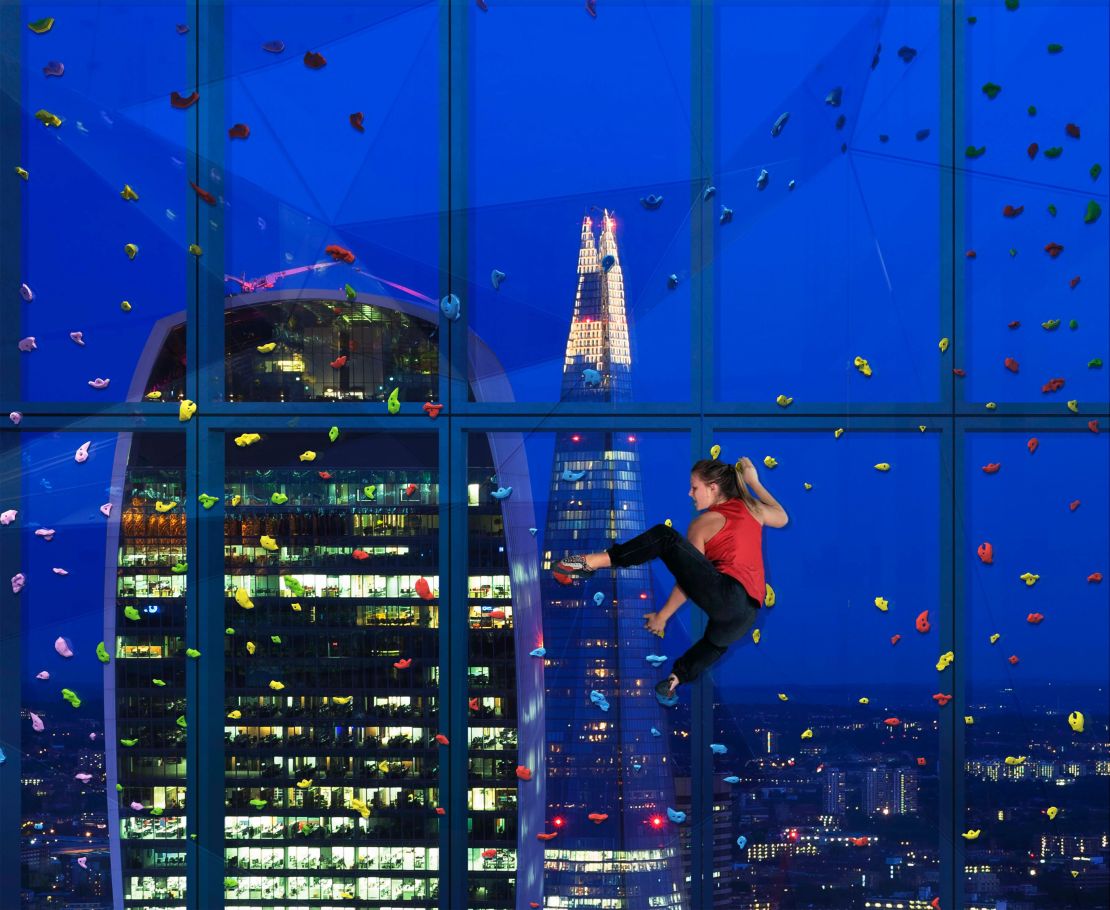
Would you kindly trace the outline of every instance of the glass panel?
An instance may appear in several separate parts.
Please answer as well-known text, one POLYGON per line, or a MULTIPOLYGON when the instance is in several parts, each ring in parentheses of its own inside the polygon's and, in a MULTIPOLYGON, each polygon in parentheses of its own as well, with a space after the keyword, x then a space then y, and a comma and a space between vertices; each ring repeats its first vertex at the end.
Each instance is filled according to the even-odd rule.
POLYGON ((967 399, 977 402, 1029 402, 1063 412, 1066 401, 1093 402, 1110 400, 1110 375, 1104 366, 1110 332, 1108 243, 1105 170, 1110 158, 1110 82, 1091 74, 1106 70, 1110 10, 1106 3, 1025 3, 1013 14, 995 4, 968 2, 963 10, 975 23, 957 22, 964 31, 964 129, 968 146, 987 149, 980 158, 962 160, 966 170, 963 199, 965 248, 958 251, 966 285, 967 399))
POLYGON ((749 635, 732 646, 712 671, 715 687, 713 740, 729 749, 715 760, 715 851, 714 908, 739 910, 780 889, 784 867, 789 869, 789 888, 798 906, 918 907, 906 895, 926 906, 939 893, 938 790, 938 713, 955 709, 940 706, 931 696, 952 693, 952 668, 939 670, 939 630, 948 620, 949 598, 940 590, 940 501, 951 489, 942 484, 940 435, 850 431, 837 439, 832 432, 716 433, 722 461, 733 464, 744 455, 751 460, 761 486, 787 511, 788 525, 779 529, 769 517, 759 532, 763 555, 765 599, 749 635), (818 548, 789 542, 819 525, 829 529, 818 548), (917 631, 916 619, 928 610, 929 632, 917 631), (889 463, 890 471, 876 471, 875 463, 889 463), (897 528, 897 537, 875 531, 897 528))
POLYGON ((471 68, 468 103, 473 121, 468 148, 468 237, 471 280, 460 294, 473 330, 484 345, 473 353, 479 401, 623 400, 684 402, 689 400, 690 283, 690 4, 612 5, 596 18, 571 15, 559 4, 499 4, 495 15, 478 15, 471 31, 471 68), (600 373, 598 392, 582 396, 567 384, 587 368, 600 373), (566 335, 571 323, 582 345, 572 353, 566 335), (635 96, 651 99, 651 112, 624 100, 635 96), (646 363, 666 364, 666 369, 643 370, 646 363))
POLYGON ((155 899, 164 907, 184 907, 185 817, 185 577, 175 569, 185 563, 184 440, 180 434, 128 433, 21 433, 24 469, 21 500, 3 503, 19 533, 25 589, 19 593, 23 644, 22 887, 34 906, 53 902, 75 907, 111 902, 124 907, 155 899), (77 451, 87 452, 87 460, 76 462, 77 451))
POLYGON ((226 713, 225 730, 227 900, 286 899, 293 901, 405 901, 412 906, 437 907, 439 858, 438 783, 438 597, 423 597, 438 590, 438 443, 435 434, 341 432, 334 443, 323 429, 313 433, 261 433, 256 441, 228 434, 226 441, 225 536, 226 713))
POLYGON ((963 831, 981 832, 965 845, 965 906, 1024 906, 1034 910, 1068 910, 1106 905, 1110 898, 1106 872, 1107 820, 1110 816, 1110 749, 1105 741, 1110 684, 1109 627, 1105 586, 1110 540, 1105 518, 1110 502, 1106 465, 1110 462, 1107 434, 1093 435, 1081 423, 1069 432, 1038 428, 1016 432, 973 432, 966 434, 967 534, 964 624, 968 654, 963 831), (983 475, 982 465, 1001 463, 997 475, 983 475))
MULTIPOLYGON (((34 299, 15 299, 13 289, 4 288, 4 310, 19 320, 18 338, 33 337, 37 349, 22 354, 22 388, 7 393, 30 402, 75 402, 91 407, 110 402, 138 401, 149 389, 144 386, 164 330, 161 319, 185 312, 186 269, 194 259, 188 252, 186 208, 195 198, 184 170, 191 112, 172 108, 170 91, 191 92, 187 37, 175 33, 175 24, 187 21, 186 2, 156 4, 66 4, 63 9, 23 7, 25 23, 52 16, 54 25, 42 35, 21 27, 23 159, 16 164, 24 168, 21 281, 34 299), (126 35, 144 35, 144 40, 120 40, 126 35)), ((177 363, 162 365, 157 384, 167 402, 184 390, 184 338, 177 363)))
POLYGON ((247 126, 250 138, 228 140, 225 172, 216 176, 235 216, 228 219, 225 286, 230 313, 226 394, 229 401, 385 401, 396 386, 401 401, 429 401, 438 394, 438 348, 428 342, 438 323, 439 190, 440 184, 439 11, 436 3, 311 4, 274 2, 226 5, 226 80, 220 87, 229 122, 247 126), (257 313, 255 297, 286 291, 301 299, 257 313), (271 343, 276 347, 264 354, 255 348, 271 343))
POLYGON ((630 905, 684 908, 689 892, 683 826, 668 819, 667 809, 689 813, 689 709, 667 711, 655 700, 654 684, 666 674, 646 660, 648 654, 679 656, 690 640, 682 619, 671 623, 665 646, 646 630, 644 614, 662 606, 675 581, 659 559, 564 586, 552 576, 553 564, 565 554, 599 552, 619 540, 625 542, 671 515, 678 526, 689 508, 687 434, 586 429, 558 433, 471 433, 468 446, 469 616, 469 907, 488 909, 513 907, 514 886, 529 889, 524 899, 567 908, 630 905), (645 484, 645 477, 672 478, 670 483, 645 484))
POLYGON ((774 402, 784 394, 801 402, 936 402, 940 252, 938 155, 939 49, 944 40, 936 5, 897 3, 815 4, 718 3, 714 57, 715 195, 700 204, 713 206, 713 256, 715 284, 715 398, 726 401, 774 402))

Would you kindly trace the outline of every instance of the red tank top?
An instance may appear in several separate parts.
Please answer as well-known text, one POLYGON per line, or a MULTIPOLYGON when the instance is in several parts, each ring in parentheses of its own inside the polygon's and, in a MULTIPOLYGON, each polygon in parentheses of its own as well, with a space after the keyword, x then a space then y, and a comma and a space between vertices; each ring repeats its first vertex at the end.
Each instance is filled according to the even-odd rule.
POLYGON ((725 525, 706 542, 705 555, 719 571, 740 581, 747 592, 762 606, 766 596, 766 588, 761 546, 762 526, 739 497, 707 508, 725 516, 725 525))

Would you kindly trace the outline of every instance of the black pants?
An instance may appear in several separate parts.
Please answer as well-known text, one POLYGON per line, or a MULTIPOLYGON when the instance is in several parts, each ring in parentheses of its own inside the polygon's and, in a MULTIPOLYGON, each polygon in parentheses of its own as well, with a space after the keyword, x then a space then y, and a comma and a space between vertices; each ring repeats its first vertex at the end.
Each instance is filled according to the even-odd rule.
POLYGON ((724 654, 728 646, 743 637, 755 621, 760 604, 736 579, 717 570, 705 555, 674 529, 664 524, 658 524, 626 542, 615 544, 606 550, 613 567, 625 567, 643 564, 657 557, 661 559, 674 576, 677 584, 687 596, 710 617, 703 637, 692 645, 674 664, 672 671, 681 683, 693 681, 724 654))

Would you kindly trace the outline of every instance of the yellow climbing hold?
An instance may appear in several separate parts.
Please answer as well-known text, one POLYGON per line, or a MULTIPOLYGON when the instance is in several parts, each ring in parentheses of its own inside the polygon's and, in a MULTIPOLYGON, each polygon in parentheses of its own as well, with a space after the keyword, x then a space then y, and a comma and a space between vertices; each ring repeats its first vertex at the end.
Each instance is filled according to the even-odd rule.
POLYGON ((875 469, 879 471, 885 472, 889 471, 891 467, 890 463, 883 462, 878 464, 874 465, 875 469))
POLYGON ((721 449, 720 445, 713 445, 710 451, 711 457, 715 460, 717 459, 720 453, 721 449))
POLYGON ((752 638, 754 643, 757 644, 760 642, 761 636, 761 629, 754 629, 752 632, 752 638))
POLYGON ((1000 638, 1000 633, 995 633, 990 636, 990 642, 993 646, 1000 638))
POLYGON ((370 811, 366 803, 356 798, 351 797, 350 804, 350 808, 358 811, 363 819, 369 818, 370 811))
POLYGON ((807 729, 801 733, 801 739, 811 739, 813 735, 812 729, 807 729))
POLYGON ((985 404, 986 409, 993 410, 997 408, 997 404, 992 401, 985 404))
POLYGON ((671 527, 673 526, 671 518, 667 518, 664 523, 667 527, 671 527))
POLYGON ((246 649, 249 655, 253 655, 256 650, 256 644, 252 641, 248 641, 246 644, 246 649))
POLYGON ((126 201, 133 200, 138 200, 139 198, 138 194, 134 191, 130 185, 125 184, 122 191, 120 193, 122 199, 126 201))
POLYGON ((272 552, 278 550, 279 546, 275 539, 272 537, 264 535, 260 537, 260 545, 265 549, 272 552))
POLYGON ((183 399, 179 405, 179 421, 186 422, 192 418, 196 411, 197 407, 196 403, 188 399, 183 399))
POLYGON ((1019 577, 1029 586, 1034 585, 1040 576, 1037 574, 1026 572, 1019 577))
POLYGON ((262 435, 255 433, 244 433, 234 438, 235 444, 239 447, 246 447, 260 441, 262 435))
POLYGON ((981 833, 981 829, 970 829, 961 835, 964 839, 969 841, 977 839, 981 833))
POLYGON ((778 697, 781 701, 785 702, 788 701, 788 696, 784 693, 778 693, 778 697))
POLYGON ((279 691, 284 689, 284 684, 278 681, 271 680, 268 685, 272 690, 279 691))
POLYGON ((300 603, 296 602, 291 604, 291 610, 298 612, 302 611, 302 607, 300 603))
POLYGON ((226 715, 228 719, 236 720, 242 718, 242 712, 239 709, 233 710, 226 715))
POLYGON ((165 513, 170 511, 178 505, 177 501, 164 502, 156 499, 155 506, 156 511, 160 513, 165 513))
POLYGON ((234 507, 239 505, 242 501, 242 497, 238 494, 234 494, 230 501, 230 505, 234 507))
POLYGON ((63 121, 58 117, 45 109, 41 109, 33 116, 46 126, 60 127, 63 121))
POLYGON ((775 605, 775 593, 770 584, 765 583, 766 589, 765 601, 764 602, 765 606, 771 607, 775 605))
POLYGON ((809 482, 804 482, 803 485, 805 490, 807 490, 807 491, 812 489, 812 484, 808 483, 809 482))
POLYGON ((834 432, 834 438, 840 438, 844 434, 845 430, 844 428, 837 428, 834 432))
POLYGON ((1074 413, 1078 413, 1078 401, 1073 399, 1068 401, 1067 404, 1068 409, 1074 413))
POLYGON ((947 351, 949 344, 949 340, 947 337, 943 337, 939 343, 939 348, 942 353, 947 351))
POLYGON ((235 596, 235 600, 238 605, 245 609, 253 609, 254 605, 249 595, 249 592, 244 588, 240 587, 236 589, 235 596))
POLYGON ((332 703, 343 705, 349 704, 353 701, 353 696, 348 696, 342 697, 332 696, 332 703))
POLYGON ((316 453, 311 450, 307 450, 299 455, 299 460, 302 462, 313 462, 316 458, 316 453))
POLYGON ((51 30, 55 21, 53 17, 46 17, 28 23, 28 28, 36 34, 45 34, 51 30))
POLYGON ((276 348, 276 342, 270 342, 265 344, 257 346, 256 350, 260 353, 267 354, 273 352, 276 348))
POLYGON ((942 671, 948 667, 954 660, 954 651, 948 651, 941 655, 936 665, 937 671, 942 671))
POLYGON ((763 460, 764 465, 768 468, 771 469, 777 466, 778 463, 776 459, 771 456, 766 456, 763 460))
POLYGON ((194 243, 190 243, 188 247, 188 252, 198 257, 202 255, 202 248, 198 244, 194 243))
POLYGON ((1016 766, 1024 764, 1027 756, 1006 756, 1004 760, 1007 765, 1016 766))
POLYGON ((1046 809, 1046 813, 1050 820, 1054 820, 1059 812, 1058 807, 1054 806, 1051 806, 1046 809))
POLYGON ((867 360, 858 356, 854 358, 854 365, 864 376, 872 376, 872 369, 867 360))
POLYGON ((133 243, 126 243, 124 249, 126 254, 130 260, 134 260, 138 252, 138 246, 133 243))
POLYGON ((26 181, 29 179, 29 175, 28 171, 21 167, 17 166, 16 165, 15 170, 16 174, 26 181))
POLYGON ((794 399, 785 395, 781 394, 776 397, 776 403, 783 407, 787 407, 792 403, 794 399))
POLYGON ((146 394, 145 397, 148 400, 156 401, 161 399, 162 395, 163 394, 159 391, 156 390, 146 394))
POLYGON ((887 612, 889 607, 889 602, 885 599, 880 596, 876 596, 874 600, 875 605, 880 611, 887 612))
POLYGON ((867 697, 861 697, 859 700, 859 704, 864 705, 870 704, 869 703, 869 698, 867 697))
POLYGON ((964 718, 965 725, 974 725, 974 719, 972 715, 965 715, 964 718))
POLYGON ((132 305, 127 300, 123 300, 120 305, 121 310, 124 312, 130 312, 132 309, 132 305))
POLYGON ((1069 714, 1068 721, 1069 725, 1074 732, 1081 733, 1084 731, 1084 716, 1082 712, 1074 711, 1069 714))

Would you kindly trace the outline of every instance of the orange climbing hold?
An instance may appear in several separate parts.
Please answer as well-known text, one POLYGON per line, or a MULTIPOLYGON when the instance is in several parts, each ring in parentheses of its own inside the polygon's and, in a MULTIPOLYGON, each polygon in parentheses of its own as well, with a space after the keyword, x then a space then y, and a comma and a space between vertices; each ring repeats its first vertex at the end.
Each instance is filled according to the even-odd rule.
POLYGON ((407 659, 401 659, 393 663, 393 667, 396 669, 409 669, 412 664, 412 659, 411 658, 407 659))
POLYGON ((1003 209, 1003 216, 1011 218, 1016 217, 1024 211, 1024 206, 1015 207, 1011 205, 1006 205, 1003 209))
POLYGON ((419 578, 414 585, 416 593, 423 599, 428 600, 433 598, 433 593, 427 580, 423 578, 419 578))
POLYGON ((1006 357, 1004 360, 1004 366, 1013 373, 1017 373, 1019 370, 1019 364, 1013 357, 1006 357))
POLYGON ((325 253, 332 257, 334 261, 343 261, 349 263, 355 262, 355 255, 349 250, 339 245, 331 244, 325 247, 325 253))
POLYGON ((1078 499, 1069 503, 1069 511, 1075 511, 1079 506, 1081 502, 1082 501, 1078 500, 1078 499))
POLYGON ((895 717, 891 717, 884 720, 884 724, 892 727, 900 725, 901 722, 899 718, 895 717))
POLYGON ((537 839, 543 841, 549 841, 557 837, 557 832, 552 833, 540 833, 536 835, 537 839))
POLYGON ((978 555, 983 564, 993 564, 993 545, 989 542, 983 542, 977 549, 978 555))
POLYGON ((1027 621, 1031 624, 1038 624, 1043 621, 1044 617, 1043 614, 1034 612, 1027 615, 1027 621))
POLYGON ((1043 386, 1042 387, 1042 392, 1045 393, 1054 392, 1065 385, 1065 379, 1057 377, 1052 379, 1043 386))
POLYGON ((941 706, 946 706, 953 696, 949 694, 937 693, 931 697, 941 706))
POLYGON ((983 472, 989 474, 993 474, 997 473, 1000 468, 1000 463, 990 463, 982 467, 983 472))
POLYGON ((1015 665, 1019 662, 1019 658, 1015 655, 1011 655, 1008 659, 1011 665, 1015 665))
POLYGON ((1064 248, 1062 244, 1051 242, 1045 245, 1044 250, 1049 254, 1051 258, 1057 258, 1059 254, 1064 248))
POLYGON ((1103 577, 1101 572, 1095 572, 1088 576, 1087 579, 1088 583, 1100 583, 1103 577))
POLYGON ((928 610, 925 610, 916 617, 915 623, 917 630, 921 633, 927 633, 931 628, 928 617, 928 610))
POLYGON ((1033 454, 1039 446, 1039 441, 1035 436, 1027 441, 1027 447, 1030 453, 1033 454))
POLYGON ((600 824, 608 819, 608 814, 602 813, 591 813, 587 816, 588 819, 596 824, 600 824))
POLYGON ((520 780, 528 781, 532 779, 532 772, 530 768, 523 766, 517 766, 515 774, 520 780))
POLYGON ((1081 277, 1079 276, 1075 276, 1070 280, 1069 285, 1072 290, 1080 283, 1081 277))
POLYGON ((896 634, 891 637, 891 644, 896 645, 900 640, 902 636, 900 634, 896 634))

